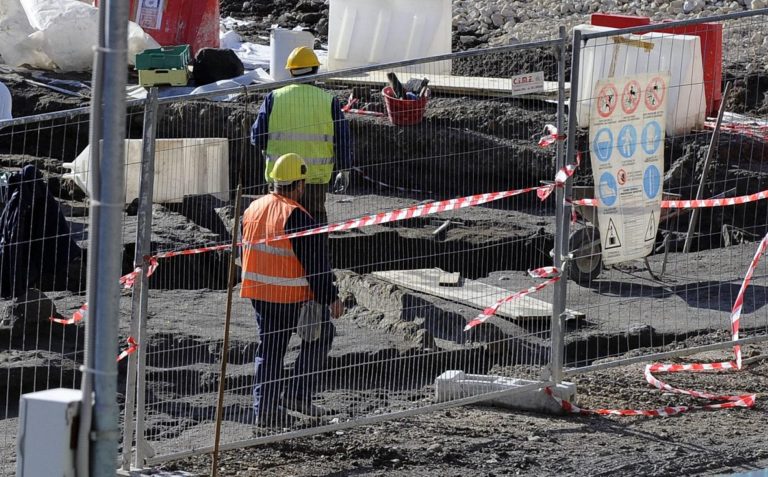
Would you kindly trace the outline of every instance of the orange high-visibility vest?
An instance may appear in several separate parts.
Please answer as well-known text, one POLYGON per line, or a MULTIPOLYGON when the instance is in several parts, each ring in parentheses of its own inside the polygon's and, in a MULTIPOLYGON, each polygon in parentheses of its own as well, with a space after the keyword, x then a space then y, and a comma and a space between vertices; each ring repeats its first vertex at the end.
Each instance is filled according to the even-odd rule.
POLYGON ((302 265, 294 253, 291 243, 287 239, 257 243, 261 240, 283 235, 286 222, 293 211, 298 208, 304 210, 297 202, 277 194, 269 194, 251 203, 243 216, 243 244, 241 297, 274 303, 294 303, 303 302, 313 299, 313 294, 306 278, 306 273, 302 265))

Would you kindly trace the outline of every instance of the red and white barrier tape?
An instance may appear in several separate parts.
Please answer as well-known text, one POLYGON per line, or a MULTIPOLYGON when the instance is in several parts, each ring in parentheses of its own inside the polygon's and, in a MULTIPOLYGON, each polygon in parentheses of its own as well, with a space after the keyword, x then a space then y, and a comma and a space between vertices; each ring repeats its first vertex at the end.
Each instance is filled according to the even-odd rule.
POLYGON ((545 148, 549 146, 557 141, 563 141, 568 137, 565 135, 559 135, 557 127, 551 124, 548 124, 544 126, 545 135, 540 138, 538 142, 538 146, 545 148))
POLYGON ((126 341, 129 346, 119 354, 117 358, 117 362, 119 362, 128 356, 134 353, 138 350, 138 344, 133 337, 129 336, 126 341))
POLYGON ((359 102, 357 98, 350 97, 349 101, 342 107, 342 111, 346 113, 351 113, 361 115, 365 115, 379 117, 385 117, 388 116, 384 113, 375 111, 371 111, 363 109, 354 108, 352 107, 359 102))
POLYGON ((62 319, 51 317, 50 316, 49 320, 56 323, 64 325, 69 325, 77 323, 84 320, 88 317, 88 305, 89 304, 85 303, 74 313, 70 319, 62 319))
MULTIPOLYGON (((722 207, 727 206, 740 205, 761 200, 768 198, 768 190, 764 190, 756 193, 737 197, 712 199, 690 200, 663 200, 661 203, 661 208, 683 208, 688 209, 722 207)), ((596 207, 600 207, 599 199, 582 199, 571 201, 573 205, 587 206, 596 207)))
POLYGON ((556 282, 561 279, 560 271, 555 267, 544 267, 538 269, 529 271, 530 276, 538 278, 548 278, 548 280, 525 290, 523 290, 501 299, 491 306, 487 308, 480 314, 472 320, 465 326, 464 331, 466 332, 474 327, 483 323, 492 317, 502 305, 509 302, 539 291, 544 288, 556 282))
MULTIPOLYGON (((734 345, 734 361, 703 363, 670 364, 656 363, 646 366, 644 376, 647 382, 658 389, 666 392, 687 395, 695 398, 720 402, 694 406, 684 406, 668 407, 651 410, 626 409, 622 410, 608 409, 584 409, 554 396, 550 388, 546 388, 546 392, 556 400, 566 412, 582 414, 618 415, 623 416, 669 416, 695 409, 724 409, 740 407, 753 407, 756 400, 756 394, 730 395, 719 395, 706 392, 676 388, 657 378, 654 373, 696 372, 742 370, 742 356, 740 346, 734 345)), ((738 341, 740 320, 745 294, 753 275, 762 256, 768 247, 768 233, 760 243, 747 271, 731 311, 731 319, 732 341, 738 341)))
MULTIPOLYGON (((720 131, 739 134, 750 137, 766 141, 768 138, 768 125, 744 123, 724 123, 720 125, 720 131)), ((705 121, 704 126, 710 129, 714 129, 716 126, 716 121, 705 121)))

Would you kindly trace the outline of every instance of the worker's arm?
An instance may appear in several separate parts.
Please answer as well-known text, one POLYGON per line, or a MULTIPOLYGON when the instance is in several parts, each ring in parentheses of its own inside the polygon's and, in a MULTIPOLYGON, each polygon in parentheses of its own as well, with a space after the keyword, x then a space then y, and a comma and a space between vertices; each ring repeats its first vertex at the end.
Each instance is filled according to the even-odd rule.
MULTIPOLYGON (((333 284, 334 276, 329 262, 327 234, 317 234, 289 239, 295 254, 302 265, 307 275, 307 279, 313 292, 315 301, 324 305, 329 305, 338 298, 338 288, 333 284)), ((314 228, 316 225, 312 217, 300 209, 295 209, 286 222, 285 232, 289 234, 295 232, 314 228)))
POLYGON ((334 97, 332 101, 332 118, 334 122, 334 146, 336 162, 335 166, 336 170, 349 170, 352 166, 352 151, 351 136, 348 121, 341 110, 340 104, 338 98, 334 97))
POLYGON ((271 113, 273 105, 273 94, 269 93, 266 97, 259 110, 258 116, 251 129, 251 144, 257 147, 261 151, 266 150, 268 141, 269 123, 269 116, 271 113))

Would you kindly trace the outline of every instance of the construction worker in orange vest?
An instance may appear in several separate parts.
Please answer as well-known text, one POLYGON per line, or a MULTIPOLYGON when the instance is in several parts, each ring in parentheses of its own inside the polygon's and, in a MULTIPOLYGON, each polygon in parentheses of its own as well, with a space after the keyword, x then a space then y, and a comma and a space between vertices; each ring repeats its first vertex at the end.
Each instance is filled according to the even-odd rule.
POLYGON ((315 222, 299 202, 305 190, 307 167, 300 155, 291 153, 279 157, 269 174, 275 186, 269 194, 252 202, 244 214, 242 223, 243 235, 242 280, 241 297, 251 299, 259 331, 260 342, 255 355, 254 411, 258 425, 268 427, 288 427, 295 418, 285 412, 289 410, 311 417, 327 415, 329 411, 312 403, 312 396, 325 369, 335 330, 329 317, 337 318, 343 314, 344 307, 338 296, 328 257, 327 236, 323 234, 311 235, 297 238, 270 240, 290 233, 315 227, 315 222), (297 331, 302 338, 301 348, 293 366, 294 371, 291 380, 282 380, 283 360, 292 334, 297 331), (301 335, 305 327, 298 322, 305 317, 313 336, 301 335))
MULTIPOLYGON (((335 96, 311 84, 291 84, 269 93, 262 104, 251 132, 251 143, 264 153, 266 162, 265 179, 270 183, 270 173, 278 157, 289 152, 299 153, 303 158, 308 167, 305 195, 300 202, 320 226, 327 223, 325 199, 334 170, 337 171, 333 187, 334 192, 344 192, 349 186, 349 172, 352 166, 352 151, 349 125, 335 96)), ((312 48, 300 47, 293 50, 287 60, 286 67, 293 77, 301 77, 317 73, 320 63, 312 48)))

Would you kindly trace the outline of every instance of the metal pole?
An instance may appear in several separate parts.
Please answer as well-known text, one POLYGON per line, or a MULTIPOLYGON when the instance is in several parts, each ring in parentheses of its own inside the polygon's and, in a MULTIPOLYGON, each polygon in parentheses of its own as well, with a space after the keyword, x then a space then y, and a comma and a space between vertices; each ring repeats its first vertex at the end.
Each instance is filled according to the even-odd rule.
MULTIPOLYGON (((147 264, 143 258, 151 252, 151 237, 156 126, 158 108, 158 88, 152 87, 148 94, 148 101, 144 112, 140 192, 137 219, 136 247, 134 257, 134 268, 142 266, 142 275, 136 282, 133 290, 132 301, 131 335, 137 338, 139 343, 145 343, 145 322, 147 306, 147 295, 145 291, 149 282, 146 276, 147 264)), ((127 370, 126 398, 124 416, 122 470, 130 470, 135 426, 134 420, 137 391, 137 374, 140 354, 145 359, 146 351, 142 345, 137 352, 129 356, 127 370)), ((137 447, 143 433, 136 436, 137 447)), ((141 467, 143 463, 137 462, 137 467, 141 467)), ((143 375, 138 379, 143 382, 143 375)))
MULTIPOLYGON (((703 167, 702 174, 698 187, 695 199, 700 200, 704 192, 704 188, 706 179, 709 174, 711 163, 716 145, 719 139, 719 133, 726 104, 731 87, 731 82, 727 82, 721 101, 715 126, 710 141, 703 167)), ((699 209, 694 208, 692 214, 689 224, 688 230, 684 244, 683 253, 689 253, 694 233, 698 224, 699 213, 699 209)))
POLYGON ((98 218, 98 227, 89 229, 89 238, 97 242, 89 247, 90 255, 95 261, 88 292, 89 316, 97 325, 94 347, 90 350, 94 377, 93 382, 94 399, 91 432, 90 471, 96 477, 115 475, 116 469, 117 447, 119 437, 117 395, 117 371, 115 357, 117 346, 120 290, 118 282, 121 272, 122 228, 122 214, 125 198, 124 161, 126 118, 127 46, 128 2, 120 0, 109 0, 99 6, 106 9, 105 47, 103 51, 103 132, 103 161, 97 175, 92 178, 100 185, 98 199, 91 201, 90 212, 98 218))
POLYGON ((234 224, 232 230, 232 239, 230 253, 225 325, 221 359, 219 384, 216 414, 214 444, 214 448, 212 457, 211 472, 212 477, 218 476, 218 469, 221 427, 224 393, 226 382, 227 360, 229 348, 229 339, 233 297, 233 291, 236 280, 236 261, 238 242, 238 231, 240 219, 240 215, 242 192, 242 184, 239 183, 236 194, 234 216, 234 224))
MULTIPOLYGON (((562 382, 563 377, 564 355, 564 328, 567 293, 567 277, 565 259, 568 252, 568 245, 571 209, 570 204, 566 203, 566 198, 571 196, 572 183, 568 179, 563 188, 557 188, 555 192, 556 202, 556 230, 553 262, 563 276, 555 285, 553 295, 553 308, 551 324, 551 350, 549 370, 551 380, 556 383, 562 382)), ((568 162, 572 163, 575 155, 576 141, 576 115, 578 96, 578 77, 581 40, 580 32, 575 30, 573 40, 568 127, 567 140, 568 149, 566 155, 561 141, 557 141, 557 170, 563 168, 568 162)), ((559 92, 558 97, 558 134, 562 134, 564 126, 565 88, 565 41, 566 35, 565 28, 560 26, 560 36, 563 40, 563 45, 560 50, 558 69, 559 92)))
MULTIPOLYGON (((103 73, 102 69, 105 40, 104 39, 104 30, 106 19, 106 9, 103 5, 99 10, 99 33, 97 46, 94 50, 94 57, 92 77, 92 92, 90 108, 90 127, 89 136, 90 150, 88 179, 92 196, 91 200, 99 202, 101 185, 95 178, 99 176, 100 167, 102 129, 102 103, 103 73)), ((91 353, 94 347, 96 331, 96 320, 86 319, 85 324, 84 356, 83 371, 81 382, 82 399, 80 413, 76 459, 76 468, 78 477, 88 477, 90 468, 90 435, 92 411, 92 400, 93 382, 91 370, 93 361, 91 353)), ((96 248, 98 244, 97 234, 92 234, 89 239, 87 262, 87 284, 88 296, 97 276, 96 248)), ((89 231, 99 230, 100 225, 98 208, 89 212, 89 231)))

